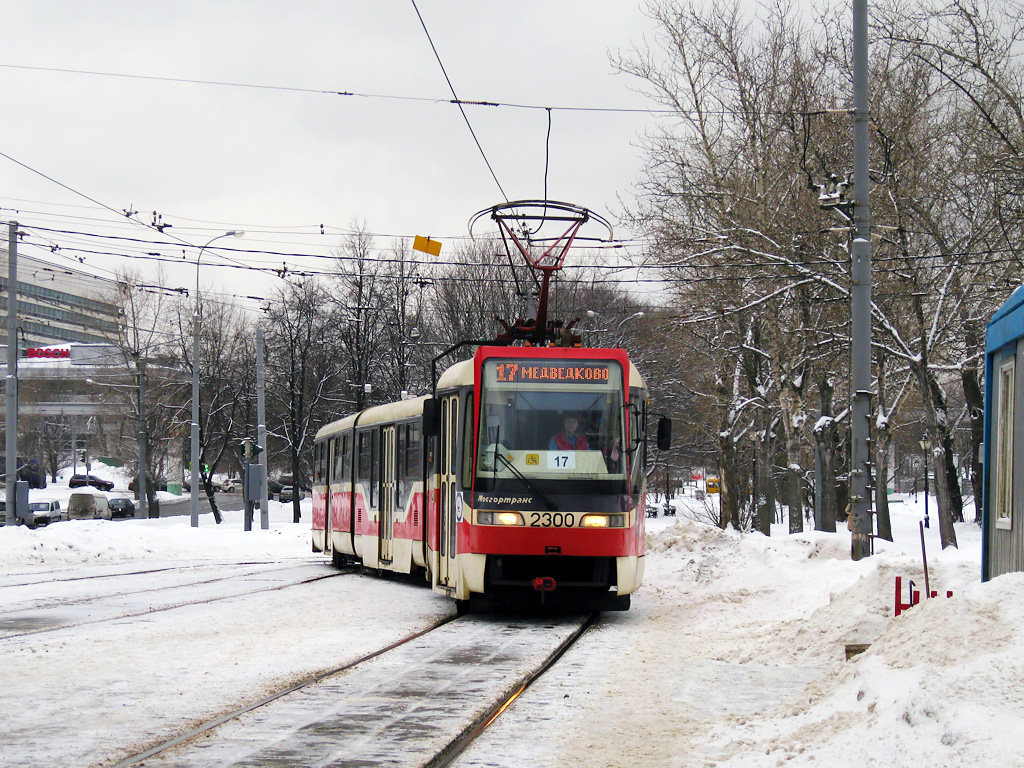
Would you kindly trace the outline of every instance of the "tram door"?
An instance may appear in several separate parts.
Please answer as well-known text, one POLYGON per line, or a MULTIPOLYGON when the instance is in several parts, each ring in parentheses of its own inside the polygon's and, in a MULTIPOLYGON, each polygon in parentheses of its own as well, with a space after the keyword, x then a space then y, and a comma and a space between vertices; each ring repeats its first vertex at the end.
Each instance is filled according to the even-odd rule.
POLYGON ((441 405, 440 456, 440 487, 438 584, 454 587, 456 546, 456 516, 459 511, 455 508, 459 500, 456 490, 456 479, 457 461, 456 447, 459 419, 459 402, 457 394, 443 398, 441 405))
POLYGON ((318 481, 324 485, 326 497, 324 501, 325 515, 325 528, 324 553, 331 553, 333 549, 332 543, 333 511, 332 490, 333 484, 336 480, 333 475, 337 445, 339 438, 334 438, 322 443, 317 467, 318 481))
POLYGON ((392 425, 382 429, 382 441, 381 472, 379 505, 379 560, 383 563, 390 563, 392 559, 392 552, 396 499, 397 495, 396 474, 396 427, 392 425))

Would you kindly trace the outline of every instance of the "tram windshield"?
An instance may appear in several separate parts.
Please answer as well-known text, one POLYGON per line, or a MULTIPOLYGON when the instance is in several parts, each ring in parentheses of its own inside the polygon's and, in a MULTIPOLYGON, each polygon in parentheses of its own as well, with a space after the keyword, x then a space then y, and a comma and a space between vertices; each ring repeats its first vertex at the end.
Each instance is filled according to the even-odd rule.
POLYGON ((476 469, 478 490, 494 489, 516 483, 540 481, 549 489, 557 487, 568 492, 581 492, 599 480, 602 492, 615 491, 624 486, 626 475, 626 444, 623 427, 625 407, 621 365, 611 360, 524 360, 487 359, 483 364, 476 469))

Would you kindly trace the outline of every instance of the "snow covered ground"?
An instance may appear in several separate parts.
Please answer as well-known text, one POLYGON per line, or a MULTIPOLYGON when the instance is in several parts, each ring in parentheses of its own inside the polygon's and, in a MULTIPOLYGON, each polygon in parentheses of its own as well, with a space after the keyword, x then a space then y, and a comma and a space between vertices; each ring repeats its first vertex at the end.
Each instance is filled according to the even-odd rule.
MULTIPOLYGON (((878 542, 876 556, 852 563, 848 532, 765 536, 718 529, 699 522, 702 502, 686 497, 679 518, 649 520, 646 581, 628 613, 608 614, 544 680, 527 690, 456 764, 462 766, 962 766, 1024 766, 1024 609, 1022 573, 980 584, 980 530, 973 524, 957 525, 960 549, 940 552, 936 525, 925 532, 932 588, 954 597, 929 600, 894 619, 894 577, 902 576, 924 586, 918 525, 924 501, 900 497, 892 509, 896 543, 878 542), (870 644, 867 651, 847 662, 844 647, 854 643, 870 644)), ((319 670, 328 669, 454 611, 447 601, 413 585, 349 575, 305 585, 298 601, 293 591, 272 591, 166 612, 148 622, 96 623, 0 641, 0 766, 94 765, 175 733, 193 718, 206 718, 319 670)), ((227 569, 244 560, 329 572, 309 551, 308 522, 290 524, 290 506, 271 503, 272 530, 243 533, 240 513, 227 513, 221 527, 204 515, 200 529, 190 529, 187 517, 120 522, 72 521, 33 531, 22 527, 0 529, 0 586, 36 577, 87 576, 184 564, 227 569)), ((141 592, 155 576, 138 575, 133 583, 141 592)), ((84 578, 76 590, 104 580, 84 578)))

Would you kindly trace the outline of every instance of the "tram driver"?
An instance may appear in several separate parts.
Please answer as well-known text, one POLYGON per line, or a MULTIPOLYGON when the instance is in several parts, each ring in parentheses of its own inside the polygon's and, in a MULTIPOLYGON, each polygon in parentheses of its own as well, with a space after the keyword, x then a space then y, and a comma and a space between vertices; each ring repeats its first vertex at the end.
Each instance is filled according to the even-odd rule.
POLYGON ((548 449, 554 451, 559 450, 563 451, 576 450, 588 450, 589 446, 586 435, 577 431, 579 424, 579 419, 572 415, 568 415, 564 420, 564 427, 563 431, 557 433, 550 438, 548 449))

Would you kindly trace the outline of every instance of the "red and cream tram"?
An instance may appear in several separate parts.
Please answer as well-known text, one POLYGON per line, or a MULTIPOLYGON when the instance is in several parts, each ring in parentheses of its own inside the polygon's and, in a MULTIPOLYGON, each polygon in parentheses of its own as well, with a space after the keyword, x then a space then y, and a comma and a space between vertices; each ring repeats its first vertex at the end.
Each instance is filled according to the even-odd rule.
POLYGON ((401 573, 422 572, 435 590, 460 601, 460 606, 540 605, 625 610, 643 575, 648 400, 644 382, 623 349, 600 349, 483 346, 472 359, 450 366, 437 381, 436 395, 372 407, 323 427, 316 436, 313 499, 313 549, 331 554, 336 565, 354 561, 370 568, 401 573))

